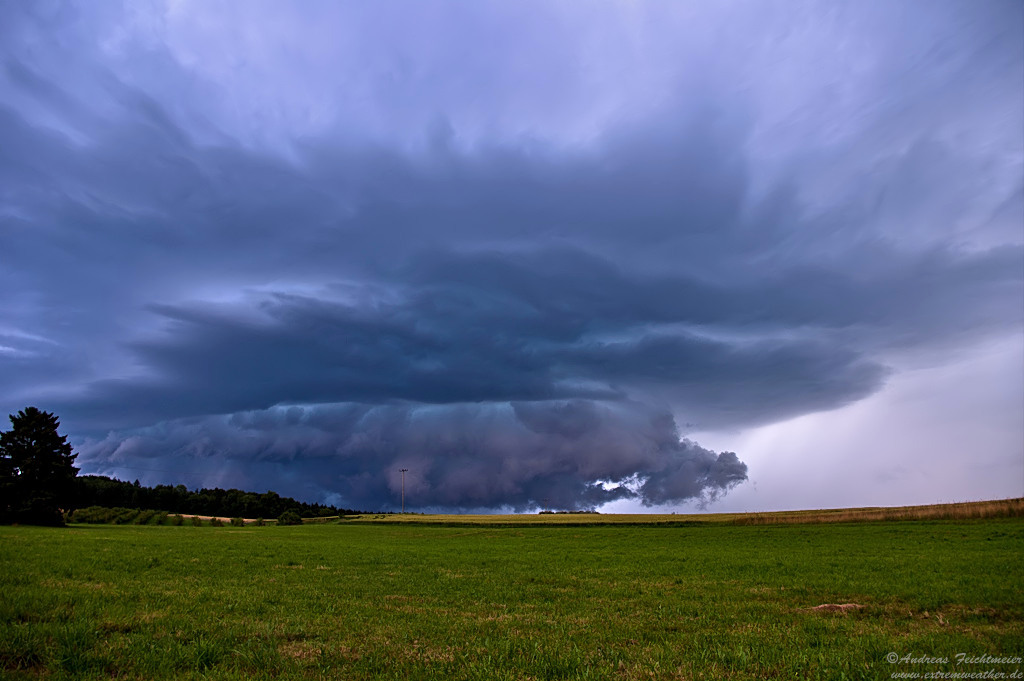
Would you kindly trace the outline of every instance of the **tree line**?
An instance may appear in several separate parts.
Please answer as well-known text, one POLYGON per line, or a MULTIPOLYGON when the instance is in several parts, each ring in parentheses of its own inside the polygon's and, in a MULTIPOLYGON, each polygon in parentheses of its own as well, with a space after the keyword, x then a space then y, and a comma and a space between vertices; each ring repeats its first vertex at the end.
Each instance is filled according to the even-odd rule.
POLYGON ((76 477, 72 495, 68 501, 69 509, 103 506, 108 508, 153 509, 170 513, 252 518, 276 518, 286 511, 292 511, 303 517, 317 517, 356 514, 361 512, 329 505, 302 502, 273 492, 257 493, 236 489, 204 488, 192 491, 181 484, 173 486, 169 485, 143 486, 137 480, 133 483, 95 475, 85 475, 76 477))
POLYGON ((77 476, 76 456, 66 438, 58 433, 59 421, 54 414, 29 407, 10 417, 12 427, 10 431, 0 432, 0 523, 64 525, 64 514, 77 509, 95 506, 164 511, 169 513, 252 518, 278 518, 287 513, 310 517, 356 514, 361 512, 328 505, 305 503, 273 492, 255 493, 235 489, 205 488, 193 491, 182 485, 160 485, 150 487, 95 475, 77 476))

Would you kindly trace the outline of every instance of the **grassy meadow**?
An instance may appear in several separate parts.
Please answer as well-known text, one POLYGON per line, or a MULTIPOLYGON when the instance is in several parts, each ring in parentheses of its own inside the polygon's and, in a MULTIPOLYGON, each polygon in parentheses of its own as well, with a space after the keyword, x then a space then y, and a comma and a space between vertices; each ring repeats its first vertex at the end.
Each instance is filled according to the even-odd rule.
MULTIPOLYGON (((1024 498, 913 506, 848 508, 747 513, 657 514, 622 514, 566 513, 462 515, 386 514, 370 514, 346 517, 348 521, 458 525, 482 525, 515 527, 541 525, 681 525, 726 523, 747 525, 756 524, 786 524, 848 522, 870 522, 882 520, 964 520, 990 518, 1024 517, 1024 498)), ((310 518, 303 521, 311 523, 338 520, 336 516, 331 518, 310 518)))
MULTIPOLYGON (((525 525, 519 526, 423 523, 420 516, 364 518, 293 527, 74 525, 68 528, 0 527, 0 676, 5 678, 232 679, 264 678, 359 679, 873 679, 938 671, 1024 673, 1024 662, 956 663, 956 653, 1024 658, 1024 522, 1023 518, 887 520, 852 522, 525 525), (889 654, 949 658, 949 663, 886 661, 889 654), (844 609, 814 608, 824 604, 853 604, 844 609)), ((582 516, 539 516, 576 522, 582 516)))

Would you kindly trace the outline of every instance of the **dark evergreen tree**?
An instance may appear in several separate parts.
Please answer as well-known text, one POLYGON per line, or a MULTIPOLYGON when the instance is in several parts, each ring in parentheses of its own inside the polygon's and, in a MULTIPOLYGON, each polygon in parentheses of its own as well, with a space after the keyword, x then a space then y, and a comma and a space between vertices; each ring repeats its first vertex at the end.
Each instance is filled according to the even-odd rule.
POLYGON ((15 415, 10 415, 12 430, 0 433, 0 522, 51 525, 63 525, 61 509, 67 507, 78 470, 73 465, 76 456, 66 438, 58 433, 59 421, 55 415, 29 406, 15 415))

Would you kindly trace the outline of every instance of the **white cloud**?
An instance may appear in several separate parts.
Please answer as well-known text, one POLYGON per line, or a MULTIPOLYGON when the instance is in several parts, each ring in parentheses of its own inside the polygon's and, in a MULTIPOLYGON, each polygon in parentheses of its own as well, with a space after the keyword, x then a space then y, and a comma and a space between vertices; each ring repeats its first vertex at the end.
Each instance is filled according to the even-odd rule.
POLYGON ((717 512, 921 504, 1024 496, 1024 337, 1019 333, 979 345, 957 362, 898 373, 884 390, 868 399, 835 411, 809 415, 740 433, 694 433, 705 446, 742 452, 750 470, 749 480, 707 510, 717 512))

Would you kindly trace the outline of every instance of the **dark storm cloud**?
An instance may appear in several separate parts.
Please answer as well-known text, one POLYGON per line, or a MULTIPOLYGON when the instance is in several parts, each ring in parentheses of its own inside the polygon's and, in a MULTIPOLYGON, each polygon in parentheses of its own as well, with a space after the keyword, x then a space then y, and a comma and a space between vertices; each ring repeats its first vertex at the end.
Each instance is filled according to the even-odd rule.
POLYGON ((237 413, 228 418, 209 417, 124 433, 87 445, 82 451, 96 469, 113 472, 141 469, 140 478, 161 478, 168 471, 191 481, 217 480, 220 472, 244 470, 247 484, 256 485, 274 477, 279 492, 342 500, 351 507, 374 508, 394 506, 402 482, 397 468, 408 468, 405 497, 418 508, 470 509, 503 507, 524 510, 547 503, 556 508, 592 507, 618 499, 635 499, 648 506, 694 499, 707 502, 746 478, 746 466, 731 452, 716 454, 680 437, 672 416, 666 413, 653 413, 642 405, 574 400, 503 404, 430 406, 341 404, 312 408, 292 407, 237 413))
MULTIPOLYGON (((769 325, 791 327, 812 322, 825 327, 833 308, 859 304, 851 293, 823 297, 815 309, 775 294, 778 315, 769 316, 763 292, 622 274, 602 259, 563 251, 510 258, 494 254, 445 258, 438 268, 417 269, 410 283, 393 287, 387 301, 337 302, 326 298, 279 294, 255 300, 250 306, 154 307, 169 323, 160 334, 131 348, 150 374, 145 380, 97 382, 69 408, 78 414, 106 415, 112 425, 138 425, 162 418, 267 408, 279 403, 382 402, 401 400, 435 404, 577 398, 625 399, 630 396, 657 396, 660 402, 676 405, 696 420, 728 424, 758 422, 842 405, 877 390, 885 371, 880 365, 841 345, 802 337, 761 339, 758 332, 769 325), (698 335, 689 329, 727 324, 741 332, 732 340, 698 335), (797 318, 787 321, 787 305, 797 318)), ((912 296, 898 312, 905 317, 924 302, 912 296)), ((831 325, 840 328, 850 322, 841 317, 831 325)))
MULTIPOLYGON (((559 6, 547 17, 588 29, 567 43, 541 19, 504 9, 446 9, 454 23, 495 38, 493 11, 552 60, 543 83, 521 78, 520 49, 480 50, 468 29, 457 35, 481 62, 468 66, 462 49, 418 28, 449 26, 425 9, 404 24, 324 4, 315 11, 331 27, 360 26, 394 37, 393 43, 338 36, 275 5, 230 17, 212 41, 186 12, 127 13, 116 6, 62 5, 52 11, 0 4, 0 222, 5 306, 0 324, 0 384, 12 413, 29 401, 57 411, 81 441, 86 466, 162 471, 160 480, 289 486, 296 492, 369 507, 393 501, 395 466, 418 470, 418 506, 469 508, 536 505, 545 497, 574 508, 627 497, 649 505, 713 497, 744 478, 745 468, 734 453, 715 454, 680 439, 673 417, 708 428, 739 428, 837 407, 865 398, 883 386, 892 356, 966 347, 979 338, 1018 329, 1024 316, 1020 146, 1012 129, 999 139, 1004 156, 958 138, 985 129, 989 110, 1016 112, 1020 102, 998 98, 1021 69, 1014 34, 986 40, 998 21, 984 11, 966 37, 944 4, 931 27, 951 51, 986 48, 951 61, 900 99, 877 99, 889 71, 912 75, 938 39, 928 33, 878 33, 879 8, 867 10, 863 35, 820 16, 823 28, 901 50, 888 68, 839 81, 809 71, 802 47, 748 37, 751 49, 776 57, 793 82, 828 82, 828 88, 768 97, 757 88, 774 74, 736 57, 743 50, 676 39, 688 21, 615 9, 652 42, 622 58, 649 59, 625 79, 597 38, 620 36, 617 21, 559 6), (249 59, 277 77, 266 84, 217 48, 257 15, 301 26, 302 37, 336 59, 319 61, 285 32, 265 34, 249 59), (968 92, 995 104, 967 110, 968 92), (488 105, 476 84, 502 105, 488 105)), ((699 20, 738 28, 728 13, 699 20)), ((209 26, 224 20, 218 7, 206 7, 209 26)))

